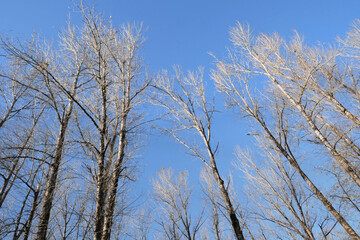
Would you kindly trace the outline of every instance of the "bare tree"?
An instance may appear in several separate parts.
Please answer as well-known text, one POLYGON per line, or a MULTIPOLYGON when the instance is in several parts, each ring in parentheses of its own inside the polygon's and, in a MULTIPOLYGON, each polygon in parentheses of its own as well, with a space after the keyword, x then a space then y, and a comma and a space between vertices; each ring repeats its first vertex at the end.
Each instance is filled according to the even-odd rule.
MULTIPOLYGON (((93 214, 90 202, 91 204, 91 193, 93 189, 90 184, 76 178, 76 172, 81 171, 81 168, 76 166, 72 168, 67 166, 60 169, 61 173, 60 172, 61 177, 55 200, 56 203, 52 210, 53 219, 52 222, 52 238, 55 239, 61 238, 62 239, 86 239, 86 235, 90 235, 90 231, 88 225, 93 224, 93 218, 87 219, 93 214)), ((73 161, 71 165, 74 165, 73 161)))
MULTIPOLYGON (((35 80, 33 72, 28 70, 25 65, 18 61, 18 59, 7 56, 6 51, 3 51, 2 57, 4 61, 1 67, 0 72, 0 93, 1 105, 0 116, 0 129, 5 126, 3 125, 13 118, 19 116, 23 112, 32 108, 34 103, 34 97, 29 93, 35 80)), ((1 48, 7 47, 4 44, 4 39, 1 48)))
POLYGON ((281 156, 279 153, 271 152, 271 148, 267 146, 262 138, 259 143, 266 152, 266 157, 262 162, 260 168, 249 154, 239 149, 237 151, 238 160, 237 163, 238 168, 245 173, 249 183, 247 191, 252 203, 254 203, 254 209, 255 218, 260 220, 264 226, 267 222, 273 225, 269 227, 276 230, 271 234, 280 236, 284 231, 286 238, 297 239, 300 237, 304 239, 316 239, 316 231, 314 234, 314 228, 317 221, 321 222, 321 216, 318 215, 317 205, 313 198, 313 194, 305 188, 303 182, 299 181, 299 176, 295 172, 281 156))
POLYGON ((32 90, 36 80, 36 75, 17 59, 12 57, 7 54, 5 45, 1 43, 1 53, 2 63, 0 73, 0 98, 2 99, 0 105, 0 132, 2 136, 0 143, 0 164, 1 174, 0 209, 13 186, 19 173, 25 162, 26 157, 25 149, 32 142, 34 133, 36 130, 45 108, 37 101, 36 96, 32 90), (13 126, 17 126, 17 130, 13 129, 13 126))
POLYGON ((153 183, 155 204, 158 206, 157 220, 154 220, 162 227, 163 233, 163 238, 170 239, 189 239, 187 240, 195 239, 202 224, 202 214, 196 220, 191 216, 190 207, 191 190, 189 186, 187 172, 180 172, 178 177, 174 178, 172 169, 160 169, 157 178, 153 183))
POLYGON ((237 239, 244 239, 242 228, 238 219, 225 183, 221 177, 217 165, 216 158, 217 146, 213 147, 211 131, 212 118, 215 111, 213 103, 208 101, 205 95, 205 89, 203 83, 203 74, 201 70, 195 73, 189 72, 187 77, 177 68, 175 77, 170 77, 166 72, 158 77, 156 81, 157 97, 154 104, 159 105, 168 111, 168 118, 174 124, 170 127, 162 129, 173 136, 176 140, 187 148, 191 154, 200 159, 212 172, 220 191, 232 228, 237 239), (186 139, 185 134, 190 133, 197 137, 203 143, 202 147, 186 139))
POLYGON ((142 208, 138 208, 135 214, 130 215, 126 220, 130 222, 130 225, 129 225, 125 234, 129 239, 140 240, 145 240, 150 239, 150 235, 152 230, 154 230, 152 228, 154 221, 152 215, 153 211, 151 207, 147 206, 146 203, 145 204, 142 208))
MULTIPOLYGON (((97 192, 95 219, 95 239, 110 239, 111 230, 116 210, 116 199, 124 182, 131 180, 131 164, 126 164, 136 148, 131 140, 135 140, 136 131, 141 125, 139 121, 142 117, 136 109, 142 102, 141 98, 149 82, 142 75, 142 61, 138 54, 142 44, 141 30, 129 25, 115 29, 110 22, 106 23, 99 15, 81 5, 79 7, 85 24, 83 28, 74 27, 69 24, 67 29, 63 32, 56 50, 50 51, 51 47, 34 40, 26 44, 16 44, 9 40, 2 39, 2 48, 5 52, 8 59, 15 59, 18 68, 30 69, 28 74, 25 70, 21 75, 14 71, 1 74, 4 78, 12 80, 14 86, 20 85, 19 90, 14 87, 12 97, 3 91, 3 98, 9 98, 1 120, 1 126, 19 112, 27 107, 26 101, 22 106, 19 100, 27 89, 33 90, 48 110, 46 118, 53 117, 59 124, 54 126, 59 128, 56 140, 52 148, 47 151, 51 159, 48 163, 49 169, 46 178, 46 187, 43 193, 43 201, 38 226, 37 239, 46 239, 54 199, 61 166, 64 159, 63 153, 65 148, 66 137, 75 107, 78 111, 76 119, 80 137, 78 141, 84 148, 84 156, 89 153, 91 158, 96 159, 97 169, 89 168, 96 178, 97 192), (22 81, 21 77, 30 77, 36 80, 36 85, 31 85, 26 82, 22 81), (95 134, 88 135, 88 127, 93 127, 98 134, 98 142, 93 138, 95 134)), ((5 183, 2 196, 6 195, 5 183)), ((11 170, 9 176, 17 175, 11 170)), ((11 178, 4 176, 7 183, 11 178)))
MULTIPOLYGON (((36 41, 30 42, 26 45, 16 44, 2 39, 2 48, 7 54, 8 58, 13 58, 17 60, 19 64, 31 69, 35 78, 38 82, 37 86, 34 86, 39 98, 43 100, 47 105, 53 111, 54 117, 58 122, 58 135, 55 145, 53 158, 50 165, 43 201, 40 219, 38 227, 37 239, 46 239, 46 235, 48 226, 56 188, 59 168, 62 162, 65 139, 74 105, 74 98, 79 87, 82 72, 84 68, 84 61, 87 56, 83 54, 84 46, 78 41, 75 30, 70 26, 63 34, 59 43, 59 49, 56 53, 49 50, 51 46, 41 45, 36 41)), ((21 82, 20 78, 15 81, 21 82)))
POLYGON ((35 100, 31 110, 24 111, 19 115, 19 119, 14 118, 9 121, 10 126, 4 125, 2 130, 7 130, 1 139, 1 156, 0 173, 1 177, 0 206, 1 218, 0 222, 2 223, 0 234, 3 239, 5 232, 13 234, 13 239, 23 238, 28 239, 30 234, 30 230, 36 217, 39 204, 41 200, 42 190, 41 186, 44 182, 43 173, 50 159, 48 149, 50 149, 49 142, 49 135, 42 125, 44 122, 44 106, 39 103, 35 104, 35 100), (13 123, 17 128, 11 127, 13 123))
POLYGON ((291 42, 287 43, 276 34, 271 35, 261 34, 256 38, 251 35, 249 28, 239 24, 231 33, 234 50, 229 52, 229 58, 228 62, 218 61, 217 70, 212 73, 219 91, 225 93, 229 98, 230 105, 238 108, 246 115, 252 117, 262 129, 258 134, 272 142, 274 148, 288 161, 330 213, 353 239, 359 239, 358 235, 354 229, 339 210, 334 207, 335 202, 331 203, 329 199, 305 172, 299 161, 293 142, 298 143, 297 148, 309 144, 315 149, 319 149, 323 155, 319 156, 319 163, 324 163, 323 159, 330 158, 355 184, 359 186, 359 176, 357 171, 358 153, 358 148, 354 137, 357 133, 356 127, 358 118, 355 114, 357 108, 352 101, 347 102, 343 94, 341 81, 353 81, 347 77, 348 65, 339 65, 340 51, 336 49, 326 49, 306 46, 297 33, 291 42), (273 110, 263 105, 265 101, 280 105, 273 110), (261 95, 256 88, 261 88, 265 94, 261 95), (260 83, 267 84, 260 87, 260 83))
POLYGON ((138 129, 142 126, 142 115, 138 109, 143 102, 144 92, 150 81, 143 75, 142 60, 139 54, 143 41, 141 28, 129 25, 124 25, 119 28, 113 27, 111 22, 106 21, 92 10, 79 5, 85 24, 80 36, 86 49, 87 67, 85 74, 87 89, 79 94, 77 101, 80 110, 76 118, 79 137, 77 141, 82 147, 84 156, 89 159, 92 164, 85 163, 86 168, 92 176, 96 187, 96 200, 94 226, 94 239, 110 239, 117 204, 121 204, 119 194, 123 192, 124 183, 132 180, 132 164, 128 160, 132 158, 134 153, 137 148, 135 140, 138 129))

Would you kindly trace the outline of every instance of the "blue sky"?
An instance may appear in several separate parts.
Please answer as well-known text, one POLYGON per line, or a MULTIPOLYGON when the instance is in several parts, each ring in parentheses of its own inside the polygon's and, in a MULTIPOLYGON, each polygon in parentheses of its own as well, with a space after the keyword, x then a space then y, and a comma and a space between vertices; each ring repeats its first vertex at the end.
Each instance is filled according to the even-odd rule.
MULTIPOLYGON (((228 36, 229 28, 235 25, 236 21, 249 23, 255 32, 271 32, 276 31, 285 37, 289 37, 293 29, 297 29, 301 33, 311 42, 320 41, 331 41, 338 34, 343 34, 349 27, 352 21, 359 16, 360 2, 355 0, 342 0, 294 1, 274 0, 270 1, 260 0, 247 1, 243 0, 224 0, 220 1, 210 0, 156 0, 152 1, 146 0, 105 0, 97 1, 93 0, 87 2, 95 5, 98 10, 103 12, 106 17, 111 15, 115 24, 130 22, 142 23, 148 29, 145 34, 148 40, 145 46, 145 55, 149 65, 155 69, 168 68, 175 64, 179 64, 186 68, 195 68, 199 65, 209 66, 212 60, 207 52, 213 52, 220 55, 224 53, 225 46, 229 45, 228 36)), ((53 1, 39 0, 0 0, 0 32, 10 31, 15 35, 30 35, 34 30, 48 36, 55 38, 59 29, 64 26, 69 12, 76 21, 76 15, 70 12, 74 9, 70 0, 53 1)))
MULTIPOLYGON (((143 52, 148 69, 154 73, 164 68, 169 69, 175 64, 180 64, 184 69, 195 70, 199 65, 204 66, 207 73, 212 66, 212 57, 207 53, 212 52, 221 58, 226 52, 225 47, 230 45, 228 32, 230 28, 235 25, 237 21, 249 23, 254 32, 277 32, 285 38, 290 38, 294 28, 304 35, 307 42, 315 45, 317 41, 331 43, 337 35, 343 36, 350 27, 353 20, 360 17, 360 1, 356 0, 321 0, 316 1, 312 0, 295 1, 275 0, 270 1, 262 0, 224 0, 220 1, 208 0, 107 0, 95 1, 88 1, 88 4, 95 4, 97 10, 103 12, 105 17, 111 16, 115 25, 129 22, 142 23, 147 30, 144 35, 147 39, 143 52)), ((66 23, 69 13, 75 24, 80 22, 78 16, 72 12, 74 8, 71 1, 65 0, 58 1, 40 0, 0 0, 0 34, 6 33, 22 38, 31 35, 34 31, 56 41, 57 33, 66 23)), ((141 161, 144 167, 141 182, 146 192, 149 177, 162 167, 173 166, 177 170, 189 169, 194 183, 197 181, 200 162, 184 154, 183 148, 166 137, 149 137, 148 140, 153 142, 148 145, 141 161)), ((233 157, 234 146, 238 144, 244 146, 252 139, 246 135, 247 129, 229 113, 224 113, 215 120, 215 136, 220 142, 220 158, 224 164, 221 167, 225 173, 229 172, 228 167, 233 157)))

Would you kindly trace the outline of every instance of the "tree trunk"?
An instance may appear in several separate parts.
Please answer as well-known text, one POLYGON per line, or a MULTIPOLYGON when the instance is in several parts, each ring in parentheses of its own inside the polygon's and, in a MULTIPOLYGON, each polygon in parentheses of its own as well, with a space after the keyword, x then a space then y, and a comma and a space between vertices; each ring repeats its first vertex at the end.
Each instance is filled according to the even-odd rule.
POLYGON ((234 233, 237 240, 243 240, 245 239, 238 219, 235 212, 228 192, 224 185, 224 181, 222 180, 220 175, 218 171, 214 155, 209 143, 203 135, 204 140, 207 148, 208 154, 210 158, 210 161, 213 173, 218 186, 226 206, 226 210, 229 216, 234 233))
POLYGON ((108 187, 106 186, 108 173, 105 170, 106 145, 107 121, 107 88, 105 81, 105 79, 102 79, 101 93, 102 95, 102 114, 100 127, 100 151, 98 159, 98 166, 97 187, 96 207, 95 218, 95 225, 94 240, 101 240, 103 233, 104 220, 105 218, 104 214, 106 203, 106 199, 107 191, 108 187))
POLYGON ((111 229, 113 224, 113 218, 115 207, 116 201, 116 197, 118 185, 120 175, 123 169, 123 167, 122 167, 125 154, 126 140, 126 120, 127 116, 125 113, 121 120, 120 132, 119 143, 118 154, 115 165, 113 174, 112 175, 112 179, 108 197, 105 218, 104 230, 103 233, 102 240, 110 240, 111 233, 111 229))
MULTIPOLYGON (((62 158, 63 148, 68 125, 72 113, 73 107, 73 100, 70 99, 69 102, 64 119, 62 120, 59 134, 56 146, 55 155, 53 162, 50 167, 50 173, 47 182, 46 189, 44 195, 44 201, 41 212, 40 217, 36 239, 39 240, 46 240, 46 236, 52 207, 53 200, 57 182, 57 178, 60 165, 62 158)), ((75 91, 75 85, 74 88, 75 91)))
POLYGON ((33 201, 31 211, 28 219, 26 223, 25 228, 24 240, 27 240, 29 238, 31 226, 32 224, 38 204, 39 204, 38 199, 40 188, 39 184, 36 189, 35 189, 33 201))

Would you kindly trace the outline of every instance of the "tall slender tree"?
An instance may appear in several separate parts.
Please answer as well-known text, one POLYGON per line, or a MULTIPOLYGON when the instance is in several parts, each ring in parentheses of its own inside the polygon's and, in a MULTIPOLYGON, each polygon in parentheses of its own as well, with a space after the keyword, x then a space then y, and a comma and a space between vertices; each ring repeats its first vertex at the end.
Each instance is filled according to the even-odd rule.
POLYGON ((176 69, 176 73, 173 77, 166 73, 159 76, 156 80, 157 97, 154 103, 166 109, 169 119, 174 125, 162 129, 171 135, 180 143, 188 149, 190 153, 198 158, 204 163, 206 167, 210 169, 213 175, 221 194, 224 205, 230 222, 235 235, 236 239, 244 239, 243 230, 239 221, 228 190, 226 184, 222 178, 217 165, 216 156, 218 145, 214 146, 212 136, 212 117, 215 112, 214 103, 208 100, 205 95, 205 90, 203 80, 203 74, 202 70, 195 72, 189 72, 188 76, 184 75, 179 69, 176 69), (199 146, 190 140, 186 139, 186 133, 198 138, 204 144, 199 146))
POLYGON ((95 162, 96 168, 89 166, 88 168, 93 175, 96 186, 96 201, 94 226, 94 239, 110 239, 116 209, 118 193, 122 191, 120 188, 126 181, 131 180, 131 164, 127 163, 136 149, 135 139, 138 129, 142 124, 142 115, 138 109, 144 102, 144 92, 149 84, 149 79, 144 75, 141 58, 139 54, 143 41, 141 28, 129 25, 124 25, 119 28, 113 27, 111 22, 106 21, 92 10, 80 7, 85 25, 81 36, 86 47, 87 65, 86 76, 88 89, 80 93, 78 102, 82 109, 77 117, 77 124, 80 138, 78 142, 82 145, 86 155, 95 162))

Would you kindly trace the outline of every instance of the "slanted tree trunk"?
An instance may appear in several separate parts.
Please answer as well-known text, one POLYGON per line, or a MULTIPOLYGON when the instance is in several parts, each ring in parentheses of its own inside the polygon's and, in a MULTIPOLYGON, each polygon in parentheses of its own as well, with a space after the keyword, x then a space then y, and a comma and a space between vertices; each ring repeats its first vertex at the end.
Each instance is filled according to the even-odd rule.
POLYGON ((228 192, 224 184, 224 181, 222 180, 217 168, 216 163, 213 152, 212 151, 209 144, 207 143, 208 152, 210 159, 213 174, 217 183, 224 202, 226 207, 226 210, 229 216, 233 230, 237 239, 239 240, 243 240, 245 239, 243 233, 242 229, 241 229, 239 221, 236 215, 236 213, 234 209, 228 192))
MULTIPOLYGON (((64 119, 62 119, 58 137, 56 145, 55 153, 53 161, 50 167, 50 172, 48 177, 45 191, 44 196, 44 200, 41 211, 36 239, 39 240, 46 240, 46 237, 51 211, 57 183, 57 179, 60 165, 62 160, 62 156, 64 145, 65 138, 67 131, 68 126, 71 116, 73 109, 73 99, 69 99, 68 107, 65 114, 64 119)), ((74 92, 75 94, 76 83, 75 81, 74 92)))
POLYGON ((29 217, 24 227, 24 240, 26 240, 29 238, 30 232, 30 231, 35 214, 39 203, 39 199, 40 185, 38 185, 35 190, 33 199, 32 206, 29 217))

